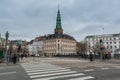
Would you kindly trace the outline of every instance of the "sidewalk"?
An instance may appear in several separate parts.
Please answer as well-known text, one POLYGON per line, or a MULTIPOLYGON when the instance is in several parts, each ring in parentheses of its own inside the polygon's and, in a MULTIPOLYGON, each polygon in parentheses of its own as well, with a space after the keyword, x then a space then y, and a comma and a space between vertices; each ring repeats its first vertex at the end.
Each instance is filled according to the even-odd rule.
MULTIPOLYGON (((19 64, 22 63, 32 63, 30 64, 36 63, 36 64, 40 62, 46 63, 50 64, 59 65, 62 67, 62 66, 65 67, 81 67, 79 68, 86 67, 91 67, 89 66, 100 67, 107 66, 120 65, 120 60, 111 59, 109 60, 104 60, 96 59, 93 61, 92 62, 88 59, 74 58, 65 58, 51 57, 33 57, 35 58, 31 57, 26 57, 28 58, 25 58, 21 60, 20 60, 19 64)), ((3 63, 2 66, 3 64, 3 66, 7 64, 3 63)), ((15 65, 13 64, 8 64, 11 65, 15 65)), ((1 67, 1 63, 0 65, 1 67)))
POLYGON ((11 62, 5 63, 7 62, 2 62, 1 64, 0 62, 0 67, 8 66, 12 66, 17 65, 20 63, 18 62, 15 64, 14 64, 11 62))
POLYGON ((6 66, 7 64, 2 62, 1 64, 0 62, 0 68, 2 66, 6 66))
POLYGON ((65 58, 51 57, 35 57, 34 59, 31 57, 27 57, 29 58, 26 58, 20 61, 23 62, 29 62, 27 63, 34 62, 49 62, 47 63, 52 62, 64 62, 62 63, 67 62, 89 62, 89 60, 85 59, 87 60, 75 58, 65 58))
MULTIPOLYGON (((27 63, 34 62, 64 62, 62 63, 67 62, 77 62, 86 63, 91 61, 89 59, 75 58, 65 58, 59 57, 61 58, 57 57, 33 57, 35 58, 31 57, 28 57, 19 61, 22 63, 23 62, 29 62, 27 63)), ((120 63, 120 60, 118 59, 112 59, 106 60, 96 59, 92 62, 115 62, 120 63)))
POLYGON ((111 59, 110 61, 120 62, 120 59, 111 59))

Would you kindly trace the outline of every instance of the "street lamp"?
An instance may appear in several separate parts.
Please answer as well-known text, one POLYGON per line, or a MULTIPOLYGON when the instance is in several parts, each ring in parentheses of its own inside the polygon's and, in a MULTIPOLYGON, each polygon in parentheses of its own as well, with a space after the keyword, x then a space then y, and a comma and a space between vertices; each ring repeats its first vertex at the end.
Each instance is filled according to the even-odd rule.
POLYGON ((103 41, 104 40, 100 39, 100 49, 101 53, 100 54, 101 60, 103 60, 103 55, 104 57, 103 52, 104 48, 103 45, 103 41))
POLYGON ((6 41, 5 48, 5 57, 7 62, 8 62, 8 58, 7 47, 9 35, 8 30, 5 34, 6 41))

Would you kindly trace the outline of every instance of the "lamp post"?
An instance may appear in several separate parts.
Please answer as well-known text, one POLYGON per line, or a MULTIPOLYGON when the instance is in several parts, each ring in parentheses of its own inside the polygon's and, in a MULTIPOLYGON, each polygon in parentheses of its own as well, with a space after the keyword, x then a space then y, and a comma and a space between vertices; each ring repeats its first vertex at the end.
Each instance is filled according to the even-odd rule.
POLYGON ((6 41, 5 48, 5 57, 7 62, 8 62, 8 58, 7 47, 9 35, 8 30, 5 34, 6 41))
POLYGON ((103 47, 103 41, 104 40, 100 39, 100 52, 101 50, 100 57, 102 61, 103 59, 103 55, 104 57, 103 52, 104 48, 103 47))
POLYGON ((21 47, 23 43, 22 44, 22 40, 19 40, 18 43, 18 53, 22 52, 21 51, 21 47))

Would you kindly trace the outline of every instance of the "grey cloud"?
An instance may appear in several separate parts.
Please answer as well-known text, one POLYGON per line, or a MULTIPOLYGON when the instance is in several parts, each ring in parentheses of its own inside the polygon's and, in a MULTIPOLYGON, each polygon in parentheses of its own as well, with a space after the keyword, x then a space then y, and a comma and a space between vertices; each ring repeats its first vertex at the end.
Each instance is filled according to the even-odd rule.
POLYGON ((101 27, 103 27, 106 29, 102 32, 105 33, 117 33, 119 32, 120 20, 120 15, 119 17, 120 11, 120 4, 119 6, 120 1, 118 0, 51 0, 53 1, 49 0, 0 0, 0 31, 4 37, 4 33, 8 30, 11 34, 11 39, 23 38, 24 39, 31 39, 39 35, 42 35, 54 32, 56 17, 58 6, 59 3, 60 5, 61 14, 62 20, 62 24, 64 31, 64 33, 67 33, 75 37, 78 41, 82 39, 87 35, 92 34, 101 34, 101 27), (113 28, 116 27, 113 31, 112 27, 113 28), (22 35, 25 34, 24 36, 22 35))

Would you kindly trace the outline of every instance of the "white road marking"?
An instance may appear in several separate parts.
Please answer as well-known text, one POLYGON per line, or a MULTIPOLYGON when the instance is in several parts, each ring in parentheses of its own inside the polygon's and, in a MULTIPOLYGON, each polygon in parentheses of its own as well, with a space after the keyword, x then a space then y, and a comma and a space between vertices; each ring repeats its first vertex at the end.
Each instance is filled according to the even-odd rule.
POLYGON ((51 74, 47 74, 39 75, 29 76, 32 78, 43 77, 50 76, 59 75, 72 73, 76 73, 76 71, 70 71, 68 72, 62 72, 51 74))
MULTIPOLYGON (((77 71, 72 71, 69 69, 70 67, 63 68, 58 66, 53 65, 45 63, 41 63, 38 65, 31 64, 29 65, 30 64, 25 65, 27 64, 22 64, 23 67, 28 74, 32 80, 46 80, 57 79, 61 78, 65 79, 66 78, 70 78, 67 80, 83 80, 95 78, 91 76, 82 76, 86 74, 82 73, 78 73, 77 71), (72 78, 73 77, 75 78, 72 78), (70 79, 71 78, 73 79, 70 79)), ((84 70, 86 71, 86 72, 95 70, 93 69, 84 70)))
POLYGON ((112 67, 120 69, 120 66, 112 66, 112 67))
POLYGON ((31 70, 25 70, 28 72, 43 72, 47 71, 60 70, 65 70, 65 68, 55 68, 53 69, 44 69, 40 70, 42 69, 38 70, 33 70, 35 69, 31 70))
POLYGON ((63 67, 67 69, 70 68, 72 67, 70 67, 63 67))
POLYGON ((70 77, 74 77, 78 76, 76 77, 81 76, 86 74, 80 73, 76 73, 78 74, 73 74, 61 75, 51 77, 45 78, 33 79, 31 80, 49 80, 57 78, 61 78, 70 77))
POLYGON ((15 71, 11 71, 13 72, 8 72, 0 73, 0 77, 2 75, 13 74, 17 72, 15 71))
POLYGON ((45 68, 28 68, 30 69, 26 68, 24 68, 28 71, 33 70, 33 69, 36 70, 40 69, 38 70, 42 69, 41 70, 45 69, 49 69, 53 68, 51 69, 56 68, 60 68, 58 67, 46 67, 48 68, 44 67, 45 68))
POLYGON ((110 68, 108 68, 101 68, 101 70, 106 70, 110 68))
POLYGON ((60 70, 52 71, 40 72, 32 73, 28 73, 28 75, 32 75, 39 74, 44 74, 53 73, 60 72, 71 71, 68 69, 64 69, 66 70, 60 70))
POLYGON ((38 67, 38 65, 40 65, 40 67, 44 67, 45 65, 46 67, 49 66, 49 67, 53 67, 54 66, 54 67, 59 67, 55 65, 50 65, 50 64, 37 64, 37 65, 33 65, 32 63, 31 65, 24 65, 24 67, 31 67, 32 66, 32 67, 38 67), (46 65, 48 65, 46 66, 46 65))
POLYGON ((36 66, 30 65, 26 65, 28 66, 22 65, 24 68, 25 69, 29 71, 29 70, 33 70, 34 69, 35 70, 42 69, 40 70, 45 69, 57 68, 61 68, 61 67, 50 65, 51 66, 47 65, 34 65, 36 66))
POLYGON ((87 70, 83 70, 86 72, 94 71, 94 69, 89 69, 87 70))
MULTIPOLYGON (((25 66, 23 67, 27 69, 28 67, 28 69, 37 68, 57 68, 59 66, 50 66, 46 65, 42 66, 44 65, 40 66, 42 65, 36 65, 38 66, 27 67, 29 66, 25 66)), ((30 64, 30 66, 31 66, 31 65, 30 64)))
POLYGON ((0 67, 0 69, 4 69, 4 67, 0 67))
POLYGON ((89 76, 85 76, 87 77, 82 77, 78 78, 68 79, 69 80, 82 80, 93 79, 95 77, 89 76))

